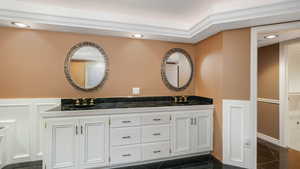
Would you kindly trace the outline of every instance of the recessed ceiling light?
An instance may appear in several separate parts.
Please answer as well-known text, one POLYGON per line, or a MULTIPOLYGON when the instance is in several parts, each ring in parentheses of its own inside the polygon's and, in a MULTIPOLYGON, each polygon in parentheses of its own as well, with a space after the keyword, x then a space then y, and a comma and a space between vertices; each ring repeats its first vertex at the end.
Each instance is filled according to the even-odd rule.
POLYGON ((265 39, 273 39, 278 37, 278 35, 273 34, 271 35, 264 36, 265 39))
POLYGON ((26 24, 18 22, 11 22, 11 24, 17 27, 22 28, 29 28, 30 26, 26 24))
POLYGON ((143 35, 141 34, 133 34, 132 37, 135 38, 143 38, 143 35))

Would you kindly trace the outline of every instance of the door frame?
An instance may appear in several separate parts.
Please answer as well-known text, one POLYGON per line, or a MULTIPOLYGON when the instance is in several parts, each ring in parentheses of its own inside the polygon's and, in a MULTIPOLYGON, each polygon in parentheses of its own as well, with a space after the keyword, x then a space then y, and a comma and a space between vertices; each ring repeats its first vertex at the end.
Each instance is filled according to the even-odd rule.
MULTIPOLYGON (((258 68, 258 54, 257 50, 258 44, 257 42, 258 38, 258 34, 261 33, 274 32, 287 29, 300 29, 300 22, 291 22, 287 23, 272 25, 255 27, 251 28, 251 46, 250 50, 251 59, 250 57, 251 65, 250 72, 251 70, 250 77, 250 113, 251 126, 252 130, 251 133, 253 146, 252 147, 252 153, 251 157, 253 157, 250 168, 255 169, 257 168, 257 121, 257 88, 258 74, 257 76, 258 68)), ((288 110, 288 92, 287 88, 288 86, 286 68, 287 70, 287 58, 286 53, 284 49, 285 44, 280 44, 280 85, 279 83, 280 97, 280 138, 279 138, 281 146, 286 146, 288 138, 288 132, 285 131, 286 127, 285 126, 287 117, 284 112, 288 110)))

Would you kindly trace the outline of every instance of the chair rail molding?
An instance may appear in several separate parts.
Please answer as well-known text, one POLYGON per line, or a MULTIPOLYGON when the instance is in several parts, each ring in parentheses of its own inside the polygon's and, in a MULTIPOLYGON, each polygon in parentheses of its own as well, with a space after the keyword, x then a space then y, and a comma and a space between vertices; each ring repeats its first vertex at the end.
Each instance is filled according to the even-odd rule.
POLYGON ((94 13, 67 8, 46 7, 42 5, 32 4, 26 4, 19 1, 7 1, 2 3, 0 9, 0 25, 5 26, 11 26, 10 21, 24 21, 32 24, 31 28, 36 29, 56 31, 72 32, 88 34, 105 35, 124 37, 131 37, 132 32, 140 33, 144 34, 144 39, 162 40, 166 41, 190 43, 196 43, 216 33, 226 30, 241 28, 292 21, 300 20, 300 1, 296 0, 292 0, 279 3, 239 10, 217 13, 209 15, 202 20, 189 28, 175 28, 163 26, 158 26, 120 22, 113 21, 109 21, 102 16, 94 13))
POLYGON ((41 127, 42 122, 41 120, 40 113, 57 105, 61 103, 59 98, 53 98, 48 99, 42 98, 41 99, 37 98, 38 99, 0 99, 0 126, 4 126, 8 127, 7 138, 7 146, 8 148, 5 154, 7 158, 5 165, 13 163, 42 159, 42 155, 41 134, 41 127))
POLYGON ((280 104, 280 100, 276 99, 261 98, 260 98, 258 98, 257 101, 260 102, 268 103, 273 104, 280 104))
POLYGON ((280 140, 277 139, 269 136, 262 133, 257 133, 257 137, 263 140, 273 144, 281 147, 286 147, 282 145, 281 146, 280 140))

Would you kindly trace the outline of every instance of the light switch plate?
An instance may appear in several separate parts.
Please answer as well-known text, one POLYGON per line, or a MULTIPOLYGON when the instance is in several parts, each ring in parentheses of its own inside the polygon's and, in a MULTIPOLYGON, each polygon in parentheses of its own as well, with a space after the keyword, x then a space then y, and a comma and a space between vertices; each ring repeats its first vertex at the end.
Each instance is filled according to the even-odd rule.
POLYGON ((132 94, 135 95, 140 95, 140 88, 132 88, 132 94))

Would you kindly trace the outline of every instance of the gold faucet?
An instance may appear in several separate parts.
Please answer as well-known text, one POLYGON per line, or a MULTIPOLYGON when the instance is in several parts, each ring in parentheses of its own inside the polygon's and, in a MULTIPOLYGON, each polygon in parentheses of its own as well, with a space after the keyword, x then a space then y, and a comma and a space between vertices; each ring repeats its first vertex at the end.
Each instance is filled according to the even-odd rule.
POLYGON ((182 96, 183 100, 183 102, 188 102, 188 97, 186 96, 182 96))
POLYGON ((82 98, 82 105, 84 106, 88 105, 87 100, 86 98, 82 98))
POLYGON ((80 101, 81 100, 77 99, 75 101, 75 106, 80 106, 80 101))
POLYGON ((90 106, 95 105, 94 98, 90 98, 89 106, 90 104, 90 106))
POLYGON ((177 103, 178 103, 178 97, 177 96, 173 96, 174 102, 177 103))
POLYGON ((176 103, 184 103, 188 102, 188 97, 186 96, 173 96, 175 104, 176 103))

